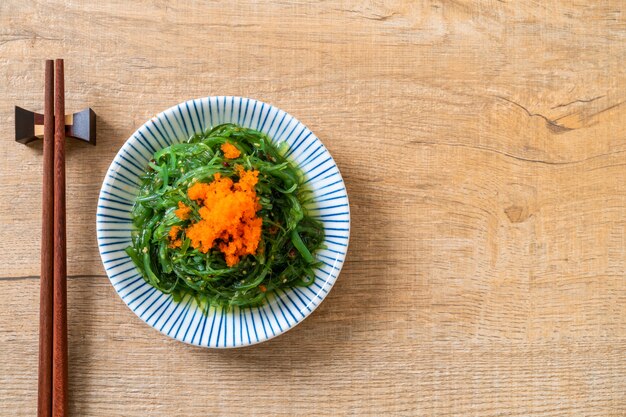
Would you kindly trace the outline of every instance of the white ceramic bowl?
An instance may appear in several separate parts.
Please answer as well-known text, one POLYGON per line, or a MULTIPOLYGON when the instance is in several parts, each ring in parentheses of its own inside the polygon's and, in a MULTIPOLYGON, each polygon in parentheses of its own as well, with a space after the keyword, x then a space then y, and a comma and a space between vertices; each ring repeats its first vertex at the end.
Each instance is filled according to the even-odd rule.
POLYGON ((334 284, 342 267, 348 246, 350 226, 350 210, 345 185, 334 160, 318 138, 305 126, 289 114, 268 104, 248 98, 219 96, 190 100, 170 108, 145 123, 125 142, 108 169, 101 188, 97 211, 97 239, 101 256, 107 275, 118 294, 133 312, 152 327, 169 336, 184 342, 205 347, 220 348, 240 347, 265 341, 285 332, 303 320, 320 304, 334 284), (162 148, 185 140, 195 133, 228 122, 263 131, 276 143, 286 142, 288 146, 287 156, 298 165, 305 175, 307 184, 314 192, 315 204, 308 208, 310 214, 322 221, 326 233, 325 248, 315 255, 323 265, 315 271, 316 281, 309 287, 298 287, 270 295, 262 307, 225 309, 212 307, 205 315, 190 297, 178 303, 145 282, 124 250, 130 244, 132 227, 130 211, 138 190, 139 177, 144 171, 153 153, 162 148))

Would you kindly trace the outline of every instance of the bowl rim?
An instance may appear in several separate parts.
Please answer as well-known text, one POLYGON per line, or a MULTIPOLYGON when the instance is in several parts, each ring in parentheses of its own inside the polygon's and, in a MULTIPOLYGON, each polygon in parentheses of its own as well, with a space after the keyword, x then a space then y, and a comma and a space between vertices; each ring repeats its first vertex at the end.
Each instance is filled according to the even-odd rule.
MULTIPOLYGON (((224 349, 237 348, 255 345, 270 340, 283 334, 300 324, 314 312, 324 300, 336 282, 339 276, 348 255, 351 229, 351 212, 347 187, 336 162, 321 140, 301 121, 289 113, 275 106, 253 98, 237 96, 206 96, 187 100, 172 106, 160 112, 143 123, 127 138, 118 150, 104 176, 98 197, 96 221, 97 241, 101 260, 107 276, 117 294, 131 311, 145 323, 159 332, 169 337, 190 345, 215 349, 224 349), (103 207, 100 203, 104 193, 111 189, 111 185, 107 184, 107 180, 112 172, 117 172, 114 165, 123 163, 122 156, 127 147, 137 142, 142 130, 148 125, 155 122, 180 109, 181 106, 188 106, 198 102, 202 103, 205 99, 210 107, 213 99, 219 104, 220 99, 225 102, 230 99, 232 103, 238 99, 241 106, 244 101, 248 103, 254 102, 261 105, 268 106, 268 116, 273 107, 278 113, 284 113, 284 117, 292 119, 296 126, 300 125, 305 130, 311 133, 313 143, 317 142, 323 149, 322 154, 326 153, 332 163, 331 167, 336 168, 340 183, 344 190, 345 208, 347 215, 347 235, 345 239, 345 248, 338 267, 330 272, 322 288, 315 297, 320 299, 316 302, 315 298, 304 308, 299 310, 302 317, 298 319, 294 318, 295 322, 277 331, 272 330, 272 334, 257 335, 257 339, 253 341, 241 339, 239 343, 228 344, 225 342, 224 346, 219 346, 219 335, 216 341, 216 345, 211 344, 211 336, 207 340, 207 344, 202 344, 202 336, 196 343, 193 336, 190 341, 185 340, 185 336, 181 337, 171 334, 173 327, 168 331, 164 331, 164 327, 157 329, 156 322, 152 324, 141 314, 123 296, 114 283, 105 263, 105 255, 102 249, 101 242, 104 232, 99 228, 100 216, 110 208, 103 207)), ((204 325, 208 324, 208 317, 218 315, 218 308, 223 320, 225 308, 211 307, 204 325)), ((301 168, 298 162, 291 158, 292 163, 301 168)), ((166 297, 166 302, 175 303, 170 297, 166 297)), ((112 177, 110 182, 114 183, 118 179, 112 177)), ((196 302, 192 300, 185 309, 196 302)), ((273 302, 273 300, 268 299, 265 304, 273 302)), ((276 293, 269 297, 279 297, 276 293)), ((141 279, 142 284, 150 286, 141 279)), ((226 314, 230 314, 234 311, 227 311, 226 314)), ((179 329, 184 324, 184 318, 179 329)), ((192 134, 199 131, 193 130, 192 134)), ((179 136, 174 139, 179 141, 179 136)), ((229 121, 221 121, 226 124, 229 121)), ((207 128, 215 127, 207 125, 207 128)), ((233 318, 233 326, 236 319, 233 318)), ((188 325, 192 325, 193 319, 188 325)))

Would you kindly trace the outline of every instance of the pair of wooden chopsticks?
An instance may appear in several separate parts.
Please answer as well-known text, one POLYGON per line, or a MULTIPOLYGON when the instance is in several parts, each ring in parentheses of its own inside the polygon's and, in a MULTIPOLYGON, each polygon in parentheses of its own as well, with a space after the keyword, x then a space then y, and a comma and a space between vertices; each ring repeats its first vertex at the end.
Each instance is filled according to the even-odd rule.
POLYGON ((38 416, 67 416, 68 380, 68 373, 66 271, 66 217, 65 194, 65 117, 64 88, 64 68, 62 58, 55 61, 47 60, 45 68, 44 130, 43 153, 43 187, 40 302, 39 373, 38 388, 38 416))

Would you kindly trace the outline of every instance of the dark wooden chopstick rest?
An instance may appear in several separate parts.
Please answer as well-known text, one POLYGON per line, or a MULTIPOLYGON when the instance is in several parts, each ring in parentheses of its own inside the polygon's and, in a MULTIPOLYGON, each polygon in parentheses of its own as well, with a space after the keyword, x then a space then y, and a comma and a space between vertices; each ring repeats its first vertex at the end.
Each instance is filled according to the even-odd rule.
MULTIPOLYGON (((44 129, 44 115, 39 113, 33 112, 15 105, 15 140, 23 144, 27 144, 38 139, 43 139, 44 129)), ((67 115, 65 115, 65 137, 71 137, 96 145, 96 117, 95 113, 90 107, 79 112, 67 115)))

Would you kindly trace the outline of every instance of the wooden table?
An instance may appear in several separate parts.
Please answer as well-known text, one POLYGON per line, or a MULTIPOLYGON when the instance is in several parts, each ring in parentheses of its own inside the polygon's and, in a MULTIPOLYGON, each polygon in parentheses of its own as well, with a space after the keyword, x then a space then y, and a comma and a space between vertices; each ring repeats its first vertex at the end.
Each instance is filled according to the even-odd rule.
POLYGON ((363 1, 183 2, 3 1, 0 5, 0 160, 0 212, 3 230, 0 242, 0 414, 32 416, 36 409, 41 169, 41 145, 26 147, 13 142, 13 105, 41 110, 43 103, 43 59, 65 57, 67 112, 90 106, 98 113, 98 146, 68 142, 68 206, 70 387, 72 415, 127 416, 240 415, 625 416, 626 410, 626 4, 618 1, 591 2, 437 1, 429 2, 363 1), (326 144, 343 172, 352 205, 352 238, 347 262, 337 284, 320 308, 299 327, 267 343, 244 349, 217 351, 192 347, 164 337, 137 318, 117 296, 104 273, 95 241, 96 200, 104 173, 123 141, 150 116, 185 99, 210 95, 241 95, 261 99, 288 111, 309 126, 326 144))

